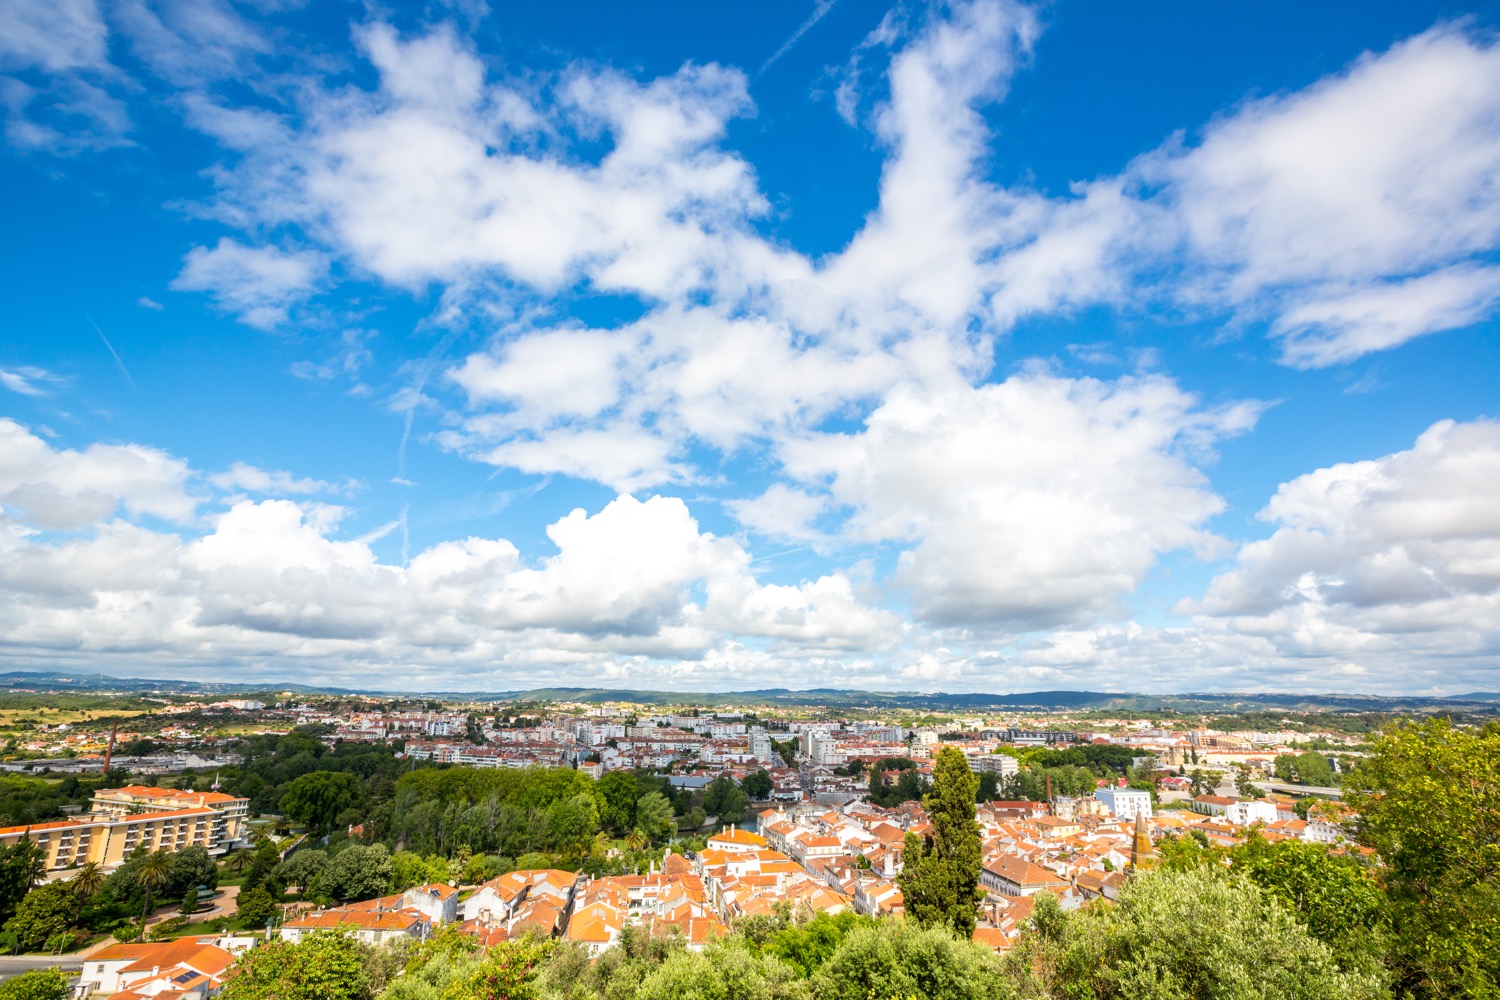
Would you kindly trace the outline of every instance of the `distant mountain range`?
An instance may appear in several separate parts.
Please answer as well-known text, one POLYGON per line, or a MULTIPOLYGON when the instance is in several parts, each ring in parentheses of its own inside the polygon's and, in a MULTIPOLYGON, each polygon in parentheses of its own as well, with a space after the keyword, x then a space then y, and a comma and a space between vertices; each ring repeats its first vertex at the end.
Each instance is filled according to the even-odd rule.
POLYGON ((393 698, 426 697, 462 701, 568 701, 594 704, 618 701, 666 707, 728 705, 883 710, 897 709, 956 712, 1002 709, 1017 711, 1095 710, 1134 713, 1170 710, 1187 713, 1221 713, 1272 710, 1307 712, 1428 712, 1435 711, 1500 712, 1500 693, 1479 692, 1448 697, 1284 694, 1280 693, 1162 694, 1056 691, 1004 694, 880 692, 832 688, 797 690, 781 688, 715 693, 695 693, 573 687, 560 687, 510 691, 457 691, 401 692, 347 689, 296 684, 237 683, 118 677, 102 674, 75 674, 52 671, 13 671, 0 673, 0 691, 156 693, 221 697, 286 692, 301 694, 371 695, 393 698))

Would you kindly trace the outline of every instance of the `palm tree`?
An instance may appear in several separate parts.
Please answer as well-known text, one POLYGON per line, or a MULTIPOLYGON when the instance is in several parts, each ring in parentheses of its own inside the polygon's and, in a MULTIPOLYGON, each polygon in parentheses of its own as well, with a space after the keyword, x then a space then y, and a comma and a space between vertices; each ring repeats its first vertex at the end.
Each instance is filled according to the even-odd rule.
POLYGON ((238 873, 243 872, 253 859, 253 852, 243 847, 230 853, 225 859, 224 863, 226 867, 238 873))
POLYGON ((91 861, 82 866, 68 882, 80 899, 85 899, 94 895, 100 891, 105 883, 106 877, 99 862, 91 861))
POLYGON ((631 830, 625 840, 625 846, 631 850, 640 850, 646 845, 647 839, 643 831, 638 827, 631 830))
POLYGON ((147 856, 136 869, 134 877, 138 885, 145 890, 145 900, 142 913, 141 922, 143 928, 151 906, 152 894, 171 878, 171 856, 165 852, 157 851, 147 856))

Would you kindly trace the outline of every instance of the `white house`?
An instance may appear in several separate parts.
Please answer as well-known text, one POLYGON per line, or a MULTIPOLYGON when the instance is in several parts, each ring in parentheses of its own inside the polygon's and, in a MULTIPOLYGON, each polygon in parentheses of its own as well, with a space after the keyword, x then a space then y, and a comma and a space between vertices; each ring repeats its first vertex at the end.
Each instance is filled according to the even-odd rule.
POLYGON ((1224 815, 1229 822, 1244 826, 1249 826, 1257 822, 1272 823, 1278 820, 1278 809, 1273 803, 1257 800, 1240 800, 1235 802, 1225 810, 1224 815))
POLYGON ((1103 803, 1119 819, 1133 821, 1138 814, 1143 814, 1149 819, 1152 815, 1151 794, 1147 791, 1126 788, 1108 787, 1099 789, 1095 793, 1095 799, 1103 803))

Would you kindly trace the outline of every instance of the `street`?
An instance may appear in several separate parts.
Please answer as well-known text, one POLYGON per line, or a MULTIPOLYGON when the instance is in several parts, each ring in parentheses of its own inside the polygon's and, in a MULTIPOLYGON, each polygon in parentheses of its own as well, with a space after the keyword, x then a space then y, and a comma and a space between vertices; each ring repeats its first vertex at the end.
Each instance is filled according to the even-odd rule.
POLYGON ((0 957, 0 981, 8 980, 12 977, 34 969, 42 969, 56 966, 61 968, 70 975, 80 974, 82 967, 82 960, 75 955, 52 956, 24 955, 0 957))

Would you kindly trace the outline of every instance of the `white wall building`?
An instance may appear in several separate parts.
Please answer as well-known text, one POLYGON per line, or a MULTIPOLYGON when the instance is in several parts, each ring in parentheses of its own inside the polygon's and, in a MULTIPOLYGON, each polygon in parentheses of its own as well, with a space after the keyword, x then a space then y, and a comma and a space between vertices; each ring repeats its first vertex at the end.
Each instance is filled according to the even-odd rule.
POLYGON ((1126 820, 1134 820, 1138 814, 1143 814, 1149 819, 1152 815, 1151 794, 1147 791, 1115 787, 1097 789, 1094 798, 1105 804, 1115 817, 1126 820))

